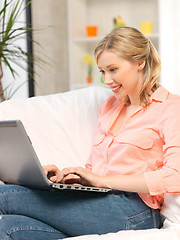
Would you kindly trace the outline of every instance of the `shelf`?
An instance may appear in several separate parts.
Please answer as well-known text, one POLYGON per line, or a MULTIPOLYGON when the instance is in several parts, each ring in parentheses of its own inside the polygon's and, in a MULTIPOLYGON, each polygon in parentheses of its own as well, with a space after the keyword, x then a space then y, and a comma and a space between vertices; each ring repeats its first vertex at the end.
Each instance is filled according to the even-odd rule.
POLYGON ((100 42, 98 41, 102 40, 103 36, 101 37, 86 37, 72 38, 72 41, 76 43, 79 42, 77 43, 82 42, 84 43, 85 42, 89 43, 87 42, 100 42))
POLYGON ((144 35, 148 38, 153 39, 158 39, 159 37, 159 33, 155 33, 151 34, 148 34, 144 35))
POLYGON ((75 84, 72 84, 71 86, 71 90, 73 90, 83 88, 95 86, 99 86, 103 87, 108 88, 105 84, 99 83, 93 83, 87 84, 89 83, 77 84, 79 83, 75 84))
MULTIPOLYGON (((83 43, 88 42, 86 43, 91 42, 97 42, 101 41, 104 37, 105 36, 99 36, 97 37, 80 37, 72 38, 72 42, 77 43, 81 43, 81 42, 83 43)), ((158 33, 155 33, 151 34, 146 34, 145 36, 150 39, 155 39, 159 38, 159 34, 158 33)))
POLYGON ((68 5, 68 33, 69 55, 69 83, 70 89, 82 88, 94 85, 102 85, 100 82, 100 76, 99 71, 95 63, 92 75, 93 80, 93 84, 87 84, 86 79, 88 71, 86 63, 82 61, 83 56, 88 53, 94 58, 94 50, 99 42, 113 29, 113 18, 119 15, 126 22, 127 26, 134 27, 140 30, 140 23, 143 21, 149 21, 153 22, 153 34, 144 35, 153 43, 158 52, 159 50, 159 35, 160 30, 159 27, 158 4, 158 0, 110 0, 67 0, 68 5), (98 26, 98 37, 86 37, 86 25, 94 25, 98 26))

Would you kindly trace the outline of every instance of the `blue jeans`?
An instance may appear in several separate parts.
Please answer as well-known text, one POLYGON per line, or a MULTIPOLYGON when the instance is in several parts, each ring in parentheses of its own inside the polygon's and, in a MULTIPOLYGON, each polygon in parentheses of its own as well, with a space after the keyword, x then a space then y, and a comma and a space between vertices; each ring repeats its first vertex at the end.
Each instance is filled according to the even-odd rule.
POLYGON ((136 193, 131 193, 118 191, 114 191, 111 193, 102 193, 75 191, 53 191, 37 190, 15 185, 0 185, 0 240, 8 239, 27 240, 31 239, 35 240, 58 239, 90 234, 103 234, 111 232, 117 232, 121 230, 159 228, 160 226, 160 217, 159 210, 152 209, 147 206, 136 193))

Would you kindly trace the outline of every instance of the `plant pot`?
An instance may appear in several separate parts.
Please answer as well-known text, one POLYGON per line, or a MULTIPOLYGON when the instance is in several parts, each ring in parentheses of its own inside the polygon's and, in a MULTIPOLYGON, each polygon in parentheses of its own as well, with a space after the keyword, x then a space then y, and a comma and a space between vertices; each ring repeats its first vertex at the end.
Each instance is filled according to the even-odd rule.
POLYGON ((90 84, 91 82, 92 84, 92 76, 87 76, 86 81, 86 82, 90 84))

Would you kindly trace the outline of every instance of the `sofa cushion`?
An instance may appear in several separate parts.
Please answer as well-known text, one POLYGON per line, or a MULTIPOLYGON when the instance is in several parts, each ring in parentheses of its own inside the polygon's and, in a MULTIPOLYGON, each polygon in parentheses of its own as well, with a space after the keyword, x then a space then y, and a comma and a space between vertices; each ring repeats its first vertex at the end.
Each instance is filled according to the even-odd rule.
POLYGON ((27 99, 14 99, 0 103, 0 120, 15 120, 20 119, 23 123, 42 165, 49 164, 56 164, 61 169, 65 167, 79 165, 83 166, 85 162, 88 158, 90 153, 92 140, 96 126, 99 108, 102 103, 108 96, 112 95, 111 91, 104 87, 94 86, 86 88, 57 94, 44 96, 40 96, 27 99))

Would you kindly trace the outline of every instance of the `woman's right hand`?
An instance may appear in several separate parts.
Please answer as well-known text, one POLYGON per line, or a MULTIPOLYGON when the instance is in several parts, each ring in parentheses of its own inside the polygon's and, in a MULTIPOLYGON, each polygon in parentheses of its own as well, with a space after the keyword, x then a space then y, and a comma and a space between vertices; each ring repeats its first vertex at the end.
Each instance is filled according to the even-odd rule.
POLYGON ((46 175, 50 181, 54 182, 58 181, 56 180, 59 179, 61 175, 61 171, 59 169, 56 165, 46 165, 44 166, 43 167, 44 171, 46 175))

